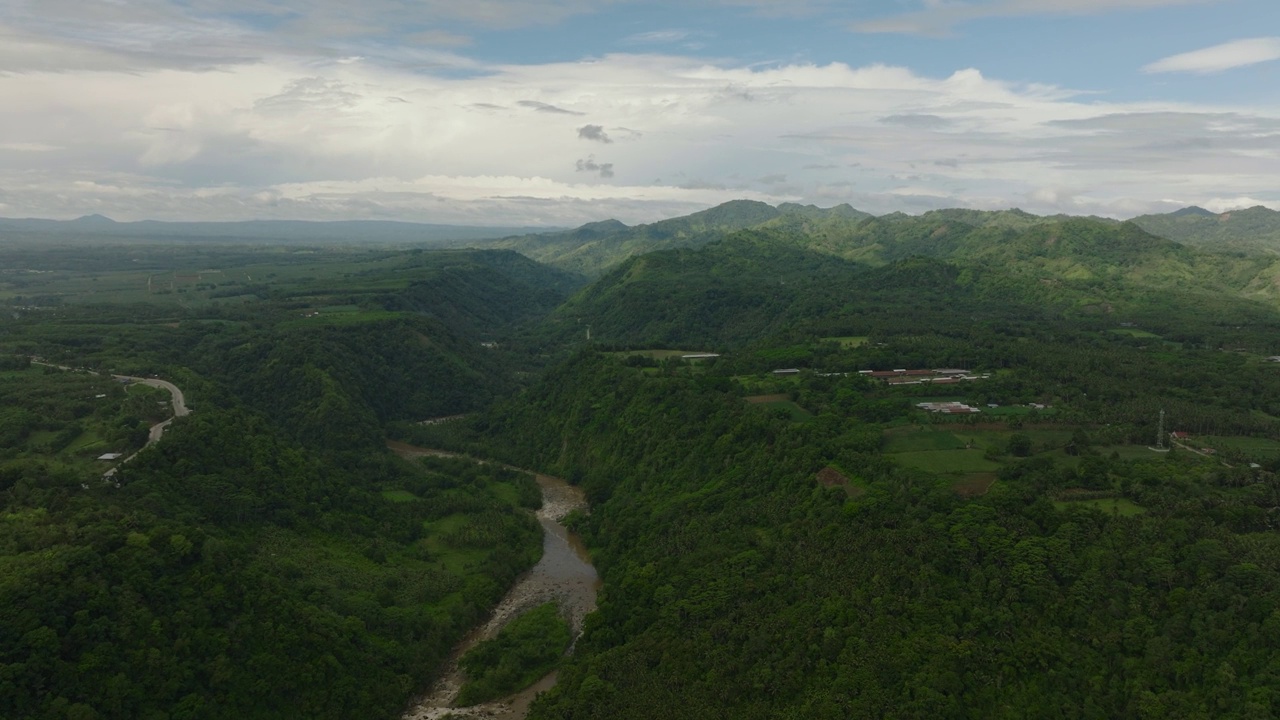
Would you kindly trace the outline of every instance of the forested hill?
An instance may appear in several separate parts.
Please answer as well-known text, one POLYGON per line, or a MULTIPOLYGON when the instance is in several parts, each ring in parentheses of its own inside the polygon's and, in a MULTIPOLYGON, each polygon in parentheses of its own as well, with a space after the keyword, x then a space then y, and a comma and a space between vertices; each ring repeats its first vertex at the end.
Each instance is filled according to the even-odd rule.
POLYGON ((605 582, 600 608, 554 689, 535 704, 530 718, 648 718, 761 718, 1273 717, 1280 708, 1280 642, 1279 483, 1280 373, 1268 362, 1280 324, 1275 304, 1241 297, 1271 262, 1208 254, 1151 235, 1132 225, 1072 218, 978 227, 945 217, 861 219, 861 242, 834 245, 792 226, 745 229, 698 248, 673 249, 631 258, 567 302, 549 322, 565 333, 591 325, 593 342, 525 391, 444 437, 464 448, 561 473, 588 491, 593 513, 579 520, 605 582), (973 381, 872 381, 860 369, 966 368, 973 381), (1167 453, 1148 449, 1173 426, 1197 437, 1167 453), (917 404, 964 401, 974 413, 932 415, 917 404), (1231 454, 1228 443, 1269 449, 1254 455, 1231 454), (698 349, 720 351, 715 359, 680 359, 698 349))
POLYGON ((616 221, 593 223, 571 231, 512 237, 483 245, 487 246, 513 249, 543 263, 589 276, 595 276, 631 256, 662 249, 681 247, 694 247, 721 237, 724 233, 758 225, 781 215, 780 210, 762 202, 739 200, 686 216, 630 227, 616 221))
POLYGON ((143 255, 148 263, 220 268, 161 289, 108 249, 92 255, 108 269, 94 274, 24 250, 29 261, 49 263, 21 288, 49 298, 49 307, 13 306, 0 327, 0 636, 0 717, 40 719, 395 718, 438 672, 454 644, 486 615, 516 577, 535 562, 541 550, 541 528, 527 511, 540 497, 532 477, 466 462, 406 464, 386 453, 386 424, 476 411, 518 388, 517 373, 537 370, 539 359, 523 345, 523 328, 559 303, 576 279, 510 252, 335 253, 237 249, 226 253, 207 248, 143 255), (161 440, 104 480, 103 452, 129 454, 143 446, 150 424, 166 418, 153 392, 111 380, 107 370, 170 378, 184 390, 193 414, 176 420, 161 440), (30 354, 85 371, 30 364, 30 354), (91 302, 99 296, 145 298, 128 304, 91 302))
POLYGON ((1280 254, 1280 213, 1260 205, 1251 208, 1222 213, 1213 213, 1198 207, 1187 208, 1172 213, 1137 217, 1132 221, 1150 233, 1182 243, 1218 252, 1231 252, 1280 254))
MULTIPOLYGON (((1006 462, 986 496, 961 495, 943 463, 934 475, 886 453, 904 437, 920 443, 985 437, 983 426, 947 425, 900 413, 913 401, 860 378, 807 376, 775 385, 817 417, 762 411, 745 402, 741 365, 633 367, 616 357, 587 352, 548 375, 540 386, 487 416, 479 447, 571 477, 589 491, 594 511, 581 521, 605 583, 599 611, 554 690, 537 703, 531 718, 651 718, 659 707, 663 718, 1036 717, 1269 717, 1277 707, 1276 646, 1280 640, 1278 540, 1266 516, 1275 496, 1275 477, 1225 468, 1215 460, 1168 460, 1139 446, 1127 456, 1083 449, 1089 438, 1128 432, 1102 423, 1136 391, 1155 399, 1188 382, 1186 362, 1245 372, 1230 403, 1245 399, 1249 382, 1272 375, 1263 367, 1254 372, 1232 354, 1212 352, 1163 361, 1143 350, 1084 334, 953 327, 954 340, 908 324, 895 335, 880 335, 895 358, 942 366, 982 347, 1019 353, 1018 365, 981 392, 1003 403, 1014 388, 1095 403, 1102 416, 1079 407, 1079 446, 1006 462), (1087 491, 1124 494, 1135 511, 1117 516, 1052 498, 1087 491), (823 468, 839 468, 849 484, 823 487, 823 468), (1114 378, 1095 369, 1102 363, 1136 376, 1114 378)), ((955 440, 939 457, 980 456, 955 440)))
MULTIPOLYGON (((876 217, 843 204, 827 209, 785 202, 775 208, 757 201, 733 201, 692 215, 631 227, 614 220, 592 223, 570 231, 525 235, 477 243, 484 246, 512 249, 544 263, 590 277, 598 277, 630 257, 664 249, 697 248, 742 229, 777 230, 805 236, 811 249, 869 263, 885 262, 915 253, 951 258, 984 256, 1000 261, 1002 254, 1016 257, 1017 250, 1008 241, 1025 238, 1036 228, 1077 228, 1067 234, 1078 237, 1086 226, 1095 238, 1096 248, 1109 255, 1126 252, 1137 239, 1134 225, 1155 236, 1218 254, 1280 252, 1280 214, 1260 207, 1216 216, 1203 211, 1143 216, 1128 224, 1101 217, 1039 216, 1016 209, 1001 211, 954 209, 930 211, 917 216, 895 213, 876 217)), ((1055 252, 1087 250, 1077 244, 1055 252)), ((1054 255, 1045 248, 1036 248, 1036 255, 1054 255)), ((1050 229, 1049 238, 1062 232, 1050 229)))
POLYGON ((839 238, 778 225, 740 231, 697 249, 675 249, 632 258, 571 298, 547 320, 547 332, 558 338, 580 337, 589 326, 596 341, 628 345, 736 343, 789 328, 807 328, 831 334, 863 334, 891 322, 933 322, 940 312, 969 312, 970 317, 1067 315, 1109 323, 1138 320, 1187 327, 1211 311, 1249 325, 1269 314, 1280 266, 1270 259, 1231 257, 1197 251, 1148 234, 1133 225, 1077 219, 1037 223, 1020 230, 997 226, 975 227, 941 217, 860 220, 856 235, 839 238))

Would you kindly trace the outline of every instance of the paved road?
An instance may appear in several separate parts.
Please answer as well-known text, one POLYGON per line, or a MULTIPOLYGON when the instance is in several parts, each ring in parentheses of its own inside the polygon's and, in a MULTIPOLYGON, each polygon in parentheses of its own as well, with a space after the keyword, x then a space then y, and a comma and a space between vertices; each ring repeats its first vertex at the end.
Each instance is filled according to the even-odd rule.
POLYGON ((111 376, 120 381, 127 380, 166 390, 171 394, 174 417, 183 417, 189 414, 182 391, 175 385, 167 381, 153 378, 148 378, 118 375, 111 376))
MULTIPOLYGON (((174 417, 150 427, 148 440, 143 449, 157 442, 162 438, 165 431, 176 418, 189 415, 190 411, 185 402, 185 398, 180 388, 170 382, 158 379, 119 375, 111 375, 114 379, 142 384, 168 391, 171 396, 171 400, 174 417)), ((105 472, 104 478, 112 478, 120 465, 105 472)), ((135 453, 121 461, 120 466, 130 461, 139 453, 135 453)))

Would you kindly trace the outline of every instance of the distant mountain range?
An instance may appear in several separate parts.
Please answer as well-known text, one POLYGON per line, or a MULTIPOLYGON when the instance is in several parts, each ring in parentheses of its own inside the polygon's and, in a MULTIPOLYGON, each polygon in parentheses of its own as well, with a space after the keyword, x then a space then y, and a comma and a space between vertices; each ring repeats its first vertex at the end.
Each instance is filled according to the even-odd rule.
MULTIPOLYGON (((815 250, 862 262, 888 261, 905 250, 935 256, 940 249, 931 246, 958 242, 956 229, 1021 232, 1040 226, 1082 219, 1103 226, 1120 226, 1122 222, 1100 217, 1039 216, 1016 209, 998 211, 943 209, 914 216, 896 212, 877 217, 844 204, 829 208, 787 203, 775 207, 759 201, 737 200, 689 215, 633 226, 612 219, 564 230, 528 227, 485 227, 382 221, 117 222, 97 214, 69 221, 0 218, 0 241, 57 239, 63 242, 209 242, 271 242, 291 244, 364 244, 462 246, 511 249, 540 262, 587 277, 598 277, 628 258, 659 250, 700 247, 738 230, 756 229, 803 234, 815 250), (897 242, 926 226, 939 235, 897 242)), ((1210 252, 1280 256, 1280 213, 1261 206, 1219 214, 1197 207, 1133 218, 1129 223, 1153 235, 1210 252)))
POLYGON ((432 244, 453 245, 520 234, 546 232, 547 228, 523 227, 483 227, 384 221, 339 221, 323 222, 301 221, 185 222, 140 221, 136 222, 117 222, 101 215, 90 215, 69 221, 34 219, 0 219, 0 241, 17 239, 46 240, 51 237, 66 242, 109 240, 123 242, 149 242, 220 241, 224 242, 263 241, 292 244, 432 244))
MULTIPOLYGON (((1261 207, 1219 215, 1195 207, 1163 215, 1147 215, 1125 223, 1101 217, 1039 216, 1016 209, 1000 211, 949 209, 927 212, 917 217, 898 212, 877 217, 845 205, 824 209, 810 205, 784 204, 774 207, 761 202, 740 200, 682 217, 631 227, 615 220, 592 223, 573 230, 509 237, 479 244, 488 247, 512 249, 538 261, 591 277, 598 277, 630 257, 660 250, 701 247, 736 231, 751 229, 775 231, 803 236, 807 247, 822 253, 871 264, 880 264, 911 254, 950 257, 1000 256, 999 235, 1016 235, 1041 226, 1060 226, 1066 223, 1087 223, 1091 228, 1126 227, 1202 250, 1260 255, 1280 255, 1280 213, 1261 207)), ((1105 239, 1093 250, 1107 255, 1114 251, 1105 239)), ((1131 231, 1121 235, 1136 237, 1131 231)))

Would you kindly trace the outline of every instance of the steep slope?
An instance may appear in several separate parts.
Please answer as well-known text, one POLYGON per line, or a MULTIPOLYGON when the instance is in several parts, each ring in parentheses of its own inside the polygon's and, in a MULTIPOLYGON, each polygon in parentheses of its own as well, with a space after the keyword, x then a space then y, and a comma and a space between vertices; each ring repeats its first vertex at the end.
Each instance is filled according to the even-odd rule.
POLYGON ((1230 252, 1280 254, 1280 213, 1262 206, 1256 206, 1248 209, 1216 214, 1197 207, 1186 208, 1172 213, 1140 216, 1131 220, 1148 232, 1185 244, 1217 252, 1230 252))

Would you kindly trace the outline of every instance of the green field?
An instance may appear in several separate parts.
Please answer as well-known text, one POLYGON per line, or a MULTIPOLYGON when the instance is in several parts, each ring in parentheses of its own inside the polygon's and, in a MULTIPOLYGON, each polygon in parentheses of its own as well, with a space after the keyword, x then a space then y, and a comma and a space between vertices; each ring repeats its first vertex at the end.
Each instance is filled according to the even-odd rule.
POLYGON ((1107 514, 1122 516, 1135 516, 1145 513, 1146 509, 1124 498, 1104 498, 1101 499, 1054 501, 1054 506, 1060 510, 1064 510, 1073 506, 1078 507, 1089 507, 1097 509, 1107 514))
POLYGON ((966 445, 965 441, 952 432, 936 430, 924 430, 913 427, 906 427, 885 432, 885 443, 883 451, 887 453, 901 453, 931 451, 965 449, 966 445))
POLYGON ((412 502, 419 500, 417 496, 410 492, 403 490, 383 490, 381 494, 383 498, 391 502, 397 503, 412 502))
POLYGON ((1197 438, 1193 437, 1191 441, 1192 447, 1198 447, 1195 442, 1202 441, 1204 445, 1220 450, 1233 450, 1249 455, 1268 457, 1280 454, 1280 441, 1264 438, 1224 436, 1205 436, 1197 438))
POLYGON ((995 471, 1000 467, 999 463, 985 458, 983 450, 938 450, 914 452, 904 452, 890 455, 903 466, 936 474, 959 473, 979 473, 995 471))
POLYGON ((441 568, 452 574, 465 575, 471 572, 486 557, 487 551, 480 549, 464 549, 455 547, 449 542, 448 537, 465 529, 472 520, 465 514, 455 514, 437 520, 422 523, 426 532, 426 537, 419 542, 439 564, 441 568))

